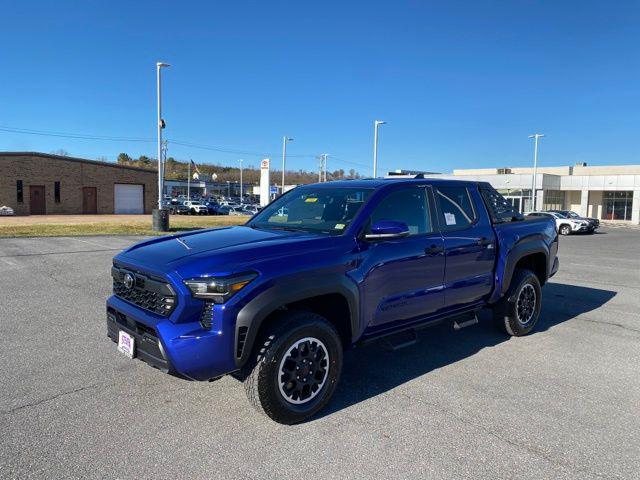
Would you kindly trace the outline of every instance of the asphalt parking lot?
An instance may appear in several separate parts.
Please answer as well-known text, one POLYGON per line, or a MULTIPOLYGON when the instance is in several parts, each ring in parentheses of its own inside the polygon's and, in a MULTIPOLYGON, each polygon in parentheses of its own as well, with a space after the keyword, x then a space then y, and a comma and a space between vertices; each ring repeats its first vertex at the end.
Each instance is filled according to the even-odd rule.
POLYGON ((276 424, 252 411, 238 382, 228 377, 213 383, 186 382, 121 356, 105 333, 104 302, 110 291, 110 257, 140 238, 110 237, 0 239, 0 477, 174 478, 638 478, 640 466, 640 230, 604 227, 599 234, 561 238, 561 270, 544 289, 542 317, 535 334, 515 340, 499 334, 488 319, 459 332, 444 326, 421 331, 421 342, 393 354, 377 343, 347 353, 342 381, 329 407, 310 422, 291 427, 276 424))

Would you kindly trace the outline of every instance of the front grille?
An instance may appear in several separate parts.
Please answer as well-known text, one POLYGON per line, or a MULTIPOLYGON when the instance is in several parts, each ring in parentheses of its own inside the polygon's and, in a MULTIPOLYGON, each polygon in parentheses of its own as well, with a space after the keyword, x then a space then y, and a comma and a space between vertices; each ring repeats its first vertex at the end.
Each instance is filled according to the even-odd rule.
POLYGON ((134 272, 129 270, 113 267, 112 269, 113 285, 113 291, 114 295, 141 308, 162 316, 167 316, 174 310, 176 303, 176 296, 169 284, 153 279, 138 272, 134 272), (125 284, 124 277, 127 273, 131 274, 135 280, 134 284, 129 289, 125 284))

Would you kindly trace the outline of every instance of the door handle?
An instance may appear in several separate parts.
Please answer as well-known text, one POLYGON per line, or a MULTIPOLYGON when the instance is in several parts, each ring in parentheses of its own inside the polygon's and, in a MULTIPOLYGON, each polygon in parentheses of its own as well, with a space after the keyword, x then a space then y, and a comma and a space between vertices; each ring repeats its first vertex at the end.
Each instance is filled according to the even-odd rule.
POLYGON ((436 245, 437 244, 433 244, 426 248, 425 249, 425 253, 431 255, 435 255, 444 252, 444 247, 436 245))

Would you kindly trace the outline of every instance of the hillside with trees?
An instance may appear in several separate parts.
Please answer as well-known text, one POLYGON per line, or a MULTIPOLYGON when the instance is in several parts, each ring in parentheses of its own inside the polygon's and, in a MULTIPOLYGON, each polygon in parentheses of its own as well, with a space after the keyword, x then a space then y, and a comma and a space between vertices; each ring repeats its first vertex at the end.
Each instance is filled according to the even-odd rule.
MULTIPOLYGON (((239 182, 240 172, 239 167, 233 167, 216 164, 199 164, 195 162, 200 173, 199 179, 211 181, 213 173, 217 175, 216 182, 239 182)), ((168 157, 165 164, 165 179, 187 180, 189 161, 179 161, 172 157, 168 157)), ((157 170, 157 160, 143 155, 135 159, 124 153, 120 153, 117 159, 117 164, 157 170)), ((313 183, 318 181, 318 172, 312 172, 301 170, 286 170, 286 184, 298 184, 313 183)), ((346 172, 342 169, 327 172, 327 180, 333 180, 349 178, 360 178, 360 174, 353 169, 346 172)), ((243 182, 248 183, 259 183, 260 172, 258 168, 243 167, 243 182)), ((281 177, 281 170, 271 168, 271 181, 277 183, 281 177)), ((191 174, 195 173, 192 168, 191 174)))

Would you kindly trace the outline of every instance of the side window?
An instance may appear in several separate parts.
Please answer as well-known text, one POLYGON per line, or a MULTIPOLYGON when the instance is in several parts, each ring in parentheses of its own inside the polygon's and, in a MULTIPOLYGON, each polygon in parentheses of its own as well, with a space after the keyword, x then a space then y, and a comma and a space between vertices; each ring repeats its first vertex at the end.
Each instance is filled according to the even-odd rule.
POLYGON ((380 202, 371 215, 370 226, 381 220, 391 220, 406 223, 409 228, 410 235, 417 235, 432 232, 432 225, 430 220, 426 192, 425 187, 412 187, 396 191, 391 193, 380 202))
POLYGON ((435 192, 438 203, 438 213, 443 230, 452 230, 462 228, 471 224, 475 221, 476 216, 472 201, 467 188, 463 187, 436 187, 435 192))

